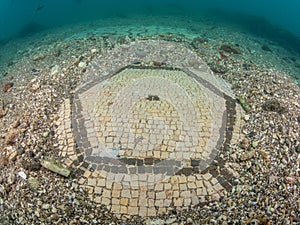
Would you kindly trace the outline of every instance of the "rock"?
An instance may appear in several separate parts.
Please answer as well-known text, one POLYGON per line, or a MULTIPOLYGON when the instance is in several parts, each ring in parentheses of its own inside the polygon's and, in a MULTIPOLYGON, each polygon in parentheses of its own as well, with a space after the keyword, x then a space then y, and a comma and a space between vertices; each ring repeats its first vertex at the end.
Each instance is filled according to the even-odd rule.
POLYGON ((249 142, 248 139, 243 139, 240 143, 240 147, 245 150, 247 150, 249 146, 249 142))
POLYGON ((245 121, 249 121, 250 117, 249 115, 246 115, 243 117, 245 121))
POLYGON ((42 53, 39 53, 35 55, 34 54, 33 59, 34 61, 38 61, 44 59, 45 57, 46 56, 42 53))
POLYGON ((258 224, 263 225, 270 225, 270 219, 266 216, 260 215, 255 218, 258 220, 258 224))
POLYGON ((26 176, 25 172, 21 171, 17 173, 19 174, 18 175, 25 180, 27 179, 27 174, 26 176))
POLYGON ((174 224, 176 222, 176 218, 171 218, 164 220, 157 218, 147 218, 144 222, 143 224, 150 225, 167 225, 174 224))
POLYGON ((151 66, 158 67, 164 66, 166 64, 164 62, 152 61, 150 63, 151 66))
POLYGON ((170 218, 166 220, 165 223, 166 224, 174 224, 172 223, 176 222, 176 218, 170 218))
POLYGON ((264 46, 263 44, 261 48, 263 49, 261 50, 272 52, 272 51, 268 45, 264 44, 264 46))
POLYGON ((0 157, 0 165, 7 166, 9 162, 9 158, 5 155, 2 155, 2 157, 0 157))
POLYGON ((39 183, 37 179, 33 177, 29 177, 28 180, 28 182, 31 188, 36 189, 38 189, 39 185, 39 183))
POLYGON ((276 181, 278 178, 277 176, 271 175, 269 178, 269 184, 270 184, 276 181))
POLYGON ((300 144, 298 144, 295 149, 297 153, 300 153, 300 144))
POLYGON ((95 54, 99 52, 98 51, 97 49, 91 49, 90 53, 91 51, 91 54, 95 54))
POLYGON ((69 170, 58 165, 52 162, 45 160, 44 159, 41 163, 42 166, 47 169, 51 171, 61 175, 67 177, 70 175, 70 170, 69 170))
POLYGON ((53 76, 58 74, 61 73, 61 68, 57 65, 56 65, 52 67, 50 71, 50 74, 53 76))
POLYGON ((3 197, 4 196, 6 192, 6 191, 3 185, 0 185, 0 195, 1 193, 3 197))
POLYGON ((21 163, 23 168, 26 170, 33 171, 39 170, 41 167, 40 163, 34 160, 29 160, 31 161, 25 160, 24 159, 21 163))
POLYGON ((252 143, 252 147, 255 148, 258 146, 259 142, 260 141, 253 141, 252 143))
POLYGON ((244 69, 248 71, 250 70, 250 64, 246 63, 244 63, 243 66, 244 69))
POLYGON ((234 45, 225 44, 221 46, 220 49, 220 50, 224 51, 228 53, 239 54, 243 53, 242 52, 238 47, 234 45))
POLYGON ((276 112, 280 114, 287 112, 287 109, 284 107, 282 107, 277 99, 273 99, 269 100, 265 101, 265 102, 262 106, 263 110, 268 111, 276 112))
POLYGON ((43 133, 43 137, 45 137, 45 138, 49 136, 49 132, 47 131, 43 133))
POLYGON ((147 56, 148 54, 148 52, 143 50, 135 50, 135 54, 140 57, 143 58, 147 56))
POLYGON ((6 83, 3 87, 3 92, 7 92, 10 88, 14 86, 14 83, 10 82, 8 83, 6 83))
POLYGON ((37 69, 33 68, 31 71, 31 73, 35 76, 36 76, 40 75, 40 71, 37 69))
POLYGON ((216 63, 210 63, 208 64, 211 70, 215 73, 222 74, 226 74, 224 73, 228 72, 228 68, 227 68, 224 66, 220 65, 216 63))
POLYGON ((147 219, 143 222, 147 225, 162 225, 166 224, 164 220, 160 219, 153 219, 149 218, 147 219))
POLYGON ((41 208, 45 210, 50 209, 50 204, 43 204, 41 208))
POLYGON ((16 119, 12 125, 12 128, 16 128, 20 126, 21 122, 19 117, 18 119, 16 119))
POLYGON ((249 160, 249 159, 253 158, 255 154, 255 150, 251 150, 253 151, 246 152, 240 156, 240 160, 243 161, 249 160))
POLYGON ((264 150, 260 150, 259 153, 262 157, 266 159, 267 157, 268 159, 268 155, 264 150))
POLYGON ((59 57, 61 54, 61 49, 57 48, 55 50, 54 48, 53 54, 55 57, 59 57))
POLYGON ((87 67, 87 63, 82 61, 82 63, 81 61, 78 65, 79 68, 86 68, 87 67))
POLYGON ((156 95, 148 95, 148 98, 147 96, 146 100, 153 101, 158 101, 161 99, 156 95))
POLYGON ((19 135, 19 131, 18 130, 13 128, 14 129, 10 129, 5 139, 5 144, 7 145, 11 145, 15 144, 16 141, 19 135))
POLYGON ((187 223, 188 224, 194 224, 193 219, 189 217, 189 219, 188 217, 186 221, 187 223))
POLYGON ((14 184, 16 179, 14 173, 13 175, 12 173, 8 175, 7 180, 7 184, 11 185, 14 184))
POLYGON ((9 156, 9 160, 11 161, 15 161, 18 155, 18 153, 15 149, 9 156))
POLYGON ((201 48, 203 43, 209 42, 208 41, 208 39, 207 38, 197 37, 198 38, 194 38, 192 41, 192 43, 191 43, 194 48, 197 49, 201 48))
POLYGON ((293 175, 291 175, 285 178, 285 183, 288 184, 295 184, 296 182, 296 177, 293 175))
POLYGON ((7 109, 6 109, 3 107, 1 107, 0 110, 0 118, 4 117, 7 113, 7 109))

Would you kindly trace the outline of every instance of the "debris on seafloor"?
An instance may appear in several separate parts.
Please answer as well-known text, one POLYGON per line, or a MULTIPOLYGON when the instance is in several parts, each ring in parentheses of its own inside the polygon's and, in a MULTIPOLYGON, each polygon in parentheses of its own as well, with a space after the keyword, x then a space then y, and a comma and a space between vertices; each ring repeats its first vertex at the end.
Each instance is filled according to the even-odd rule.
POLYGON ((7 92, 10 88, 14 86, 14 83, 10 82, 8 83, 6 83, 3 87, 3 92, 7 92))
POLYGON ((47 169, 51 171, 61 175, 65 177, 68 177, 70 174, 70 170, 69 170, 65 168, 47 160, 43 160, 41 163, 42 166, 47 169))
POLYGON ((266 111, 276 112, 280 114, 287 112, 287 109, 281 105, 279 101, 276 99, 273 99, 269 100, 265 101, 265 102, 262 106, 262 108, 266 111))
POLYGON ((239 95, 238 97, 237 95, 237 99, 243 108, 247 113, 251 110, 251 108, 249 104, 244 97, 243 97, 239 95))

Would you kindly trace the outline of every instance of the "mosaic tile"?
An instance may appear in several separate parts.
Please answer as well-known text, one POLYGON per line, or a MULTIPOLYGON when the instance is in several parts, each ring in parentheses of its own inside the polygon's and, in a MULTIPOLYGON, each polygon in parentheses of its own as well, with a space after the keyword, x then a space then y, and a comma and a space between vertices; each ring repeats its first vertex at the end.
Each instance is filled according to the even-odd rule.
MULTIPOLYGON (((76 183, 85 188, 95 202, 107 206, 113 213, 127 215, 154 216, 164 213, 171 208, 182 209, 218 199, 231 188, 232 169, 228 170, 218 155, 219 151, 228 146, 237 142, 242 135, 241 131, 243 110, 237 103, 228 84, 211 73, 199 57, 198 62, 199 67, 191 67, 181 66, 177 60, 173 65, 170 57, 165 67, 159 67, 147 66, 147 62, 151 62, 151 53, 144 58, 145 66, 115 64, 120 66, 112 71, 103 64, 95 64, 87 73, 97 75, 92 79, 88 80, 78 87, 73 101, 66 99, 60 108, 60 118, 57 122, 57 137, 60 141, 61 156, 64 164, 69 167, 73 167, 75 171, 80 171, 76 183)), ((167 42, 155 43, 151 42, 151 50, 153 54, 164 47, 167 56, 169 47, 176 44, 167 42)), ((135 60, 134 51, 138 48, 144 48, 149 45, 145 42, 138 42, 127 48, 129 60, 135 60)), ((166 56, 153 56, 156 61, 163 61, 166 56)), ((180 45, 177 50, 193 54, 180 45)), ((115 50, 115 55, 122 50, 120 48, 115 50)))

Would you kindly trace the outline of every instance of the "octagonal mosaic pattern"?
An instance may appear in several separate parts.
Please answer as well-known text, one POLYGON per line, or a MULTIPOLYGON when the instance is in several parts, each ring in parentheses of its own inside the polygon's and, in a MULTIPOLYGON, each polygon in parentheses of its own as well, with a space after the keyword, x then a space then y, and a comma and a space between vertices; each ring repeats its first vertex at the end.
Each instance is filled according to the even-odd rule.
POLYGON ((61 107, 57 133, 61 146, 61 155, 65 166, 73 168, 73 173, 77 180, 73 185, 87 189, 92 201, 108 207, 115 214, 124 215, 155 216, 173 209, 184 209, 216 200, 228 192, 235 172, 219 155, 219 151, 224 151, 229 145, 238 141, 240 137, 241 117, 242 112, 227 84, 207 70, 203 71, 204 63, 182 46, 166 42, 143 41, 129 46, 117 48, 93 64, 87 75, 97 75, 77 88, 73 101, 66 99, 61 107), (192 66, 181 65, 174 58, 174 63, 165 61, 154 53, 163 47, 166 51, 163 57, 185 51, 191 55, 192 66), (121 64, 112 72, 108 66, 105 72, 105 57, 110 60, 111 55, 115 55, 115 64, 122 58, 125 63, 121 64))

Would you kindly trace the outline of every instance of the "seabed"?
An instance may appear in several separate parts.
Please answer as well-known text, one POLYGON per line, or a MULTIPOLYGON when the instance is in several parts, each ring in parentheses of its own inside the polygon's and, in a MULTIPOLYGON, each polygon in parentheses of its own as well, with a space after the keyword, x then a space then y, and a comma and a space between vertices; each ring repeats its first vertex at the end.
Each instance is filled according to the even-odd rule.
POLYGON ((185 18, 163 18, 159 26, 152 25, 158 18, 145 18, 140 20, 128 18, 129 24, 109 20, 48 31, 8 43, 2 49, 0 61, 1 84, 0 123, 2 138, 0 142, 0 166, 2 174, 0 183, 0 224, 35 224, 39 222, 46 224, 75 224, 80 222, 106 224, 116 223, 143 224, 171 224, 176 221, 188 224, 228 223, 237 224, 259 221, 263 224, 280 221, 287 225, 291 218, 297 220, 297 213, 300 209, 299 192, 300 149, 299 140, 299 66, 300 61, 293 52, 262 38, 236 31, 237 27, 218 26, 207 17, 194 23, 185 18), (65 178, 42 167, 45 160, 68 171, 65 178), (146 25, 140 26, 136 21, 146 25))

